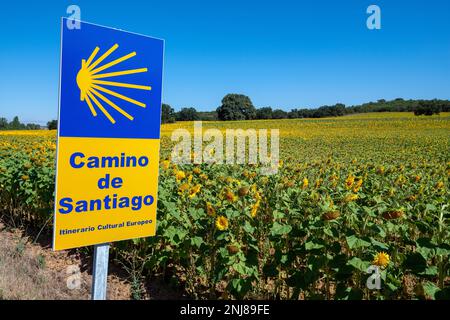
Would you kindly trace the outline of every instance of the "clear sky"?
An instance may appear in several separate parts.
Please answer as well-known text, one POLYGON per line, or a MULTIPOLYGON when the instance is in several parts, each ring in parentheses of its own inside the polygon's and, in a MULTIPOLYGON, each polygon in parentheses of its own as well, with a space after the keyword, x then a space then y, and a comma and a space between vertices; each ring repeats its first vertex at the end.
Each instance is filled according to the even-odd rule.
POLYGON ((66 10, 69 4, 79 4, 82 20, 166 39, 163 101, 178 110, 191 105, 199 110, 212 110, 219 106, 223 96, 228 93, 241 93, 249 95, 256 107, 270 106, 287 110, 300 107, 312 107, 339 102, 349 105, 380 99, 408 98, 450 98, 450 1, 444 0, 421 1, 407 0, 265 1, 211 1, 137 1, 5 1, 0 4, 1 27, 0 32, 0 115, 10 119, 17 114, 22 122, 45 122, 57 116, 60 42, 60 16, 68 16, 66 10), (367 8, 371 3, 381 7, 381 30, 369 30, 366 26, 367 8))

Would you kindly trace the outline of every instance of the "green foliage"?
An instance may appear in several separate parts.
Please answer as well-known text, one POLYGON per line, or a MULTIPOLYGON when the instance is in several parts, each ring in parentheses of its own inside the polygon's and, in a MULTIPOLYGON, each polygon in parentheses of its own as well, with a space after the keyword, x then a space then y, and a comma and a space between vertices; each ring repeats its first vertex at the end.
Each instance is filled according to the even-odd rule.
POLYGON ((47 125, 48 130, 57 130, 58 124, 57 125, 57 120, 52 120, 48 122, 47 125))
POLYGON ((0 119, 0 130, 4 130, 8 129, 8 122, 6 118, 2 117, 0 119))
POLYGON ((161 122, 164 123, 171 123, 175 122, 176 116, 176 115, 173 108, 170 105, 166 104, 163 103, 161 109, 161 122))
POLYGON ((249 97, 241 94, 227 94, 222 100, 222 105, 217 108, 218 119, 227 121, 230 120, 250 120, 256 118, 256 111, 249 97))
POLYGON ((310 108, 296 109, 292 109, 288 114, 288 118, 312 118, 335 117, 358 113, 383 112, 413 112, 417 115, 428 115, 437 114, 450 111, 450 100, 440 100, 436 99, 430 100, 406 100, 399 98, 389 101, 381 99, 376 102, 371 102, 347 107, 343 104, 339 103, 331 106, 323 106, 314 109, 310 108))
POLYGON ((8 122, 7 118, 1 117, 0 120, 0 130, 35 130, 40 129, 40 125, 31 123, 25 124, 20 122, 18 116, 15 116, 11 122, 8 122))
POLYGON ((272 118, 275 119, 284 119, 288 118, 288 113, 280 109, 277 109, 273 111, 273 113, 272 118))
POLYGON ((195 108, 189 107, 191 108, 183 108, 178 112, 176 114, 176 120, 179 121, 193 121, 198 120, 200 119, 198 114, 195 108))
POLYGON ((431 100, 433 101, 419 101, 415 107, 414 110, 414 114, 417 115, 426 115, 430 116, 434 114, 438 114, 442 111, 449 108, 446 104, 441 102, 437 102, 436 100, 431 100))
POLYGON ((256 110, 256 119, 272 119, 273 117, 273 112, 271 107, 264 107, 256 110))

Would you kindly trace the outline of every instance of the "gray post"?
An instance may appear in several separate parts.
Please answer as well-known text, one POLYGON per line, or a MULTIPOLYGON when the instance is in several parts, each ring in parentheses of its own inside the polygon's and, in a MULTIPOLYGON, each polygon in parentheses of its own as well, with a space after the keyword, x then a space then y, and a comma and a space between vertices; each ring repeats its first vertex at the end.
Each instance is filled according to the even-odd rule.
POLYGON ((109 249, 109 243, 94 245, 94 257, 92 278, 92 300, 105 300, 106 298, 107 279, 108 271, 109 249))

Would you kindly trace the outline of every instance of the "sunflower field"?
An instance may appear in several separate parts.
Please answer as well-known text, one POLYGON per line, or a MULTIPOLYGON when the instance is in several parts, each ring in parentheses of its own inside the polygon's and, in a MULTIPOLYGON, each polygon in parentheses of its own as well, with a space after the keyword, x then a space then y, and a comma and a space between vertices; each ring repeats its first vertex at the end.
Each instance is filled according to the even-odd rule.
MULTIPOLYGON (((421 118, 407 113, 375 113, 334 118, 221 122, 203 122, 203 128, 280 129, 280 164, 276 175, 263 175, 257 165, 222 165, 218 164, 176 165, 169 160, 172 148, 171 133, 176 128, 193 129, 193 122, 180 122, 162 126, 157 225, 157 236, 114 243, 113 255, 139 262, 144 276, 161 275, 169 283, 174 283, 191 298, 202 299, 450 299, 450 195, 449 188, 450 166, 450 113, 421 118), (371 267, 379 271, 380 284, 378 288, 369 287, 371 267)), ((54 190, 55 131, 5 131, 0 133, 0 208, 2 218, 11 224, 28 223, 51 230, 54 190)))

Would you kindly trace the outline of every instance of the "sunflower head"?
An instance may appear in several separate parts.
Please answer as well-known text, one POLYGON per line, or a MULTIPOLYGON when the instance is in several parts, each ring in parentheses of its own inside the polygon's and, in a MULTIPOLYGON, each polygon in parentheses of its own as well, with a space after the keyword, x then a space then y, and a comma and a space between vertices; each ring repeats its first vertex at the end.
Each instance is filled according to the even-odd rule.
POLYGON ((383 218, 387 219, 388 220, 396 219, 402 217, 404 213, 403 209, 397 209, 395 210, 391 210, 387 211, 382 214, 383 218))
POLYGON ((176 172, 175 177, 176 175, 176 180, 179 180, 177 181, 184 179, 186 176, 185 172, 181 170, 180 170, 176 172))
POLYGON ((202 173, 201 172, 201 169, 199 167, 195 167, 193 170, 193 173, 198 174, 202 173))
POLYGON ((249 188, 247 187, 241 187, 240 189, 239 187, 238 194, 241 198, 242 197, 246 196, 248 194, 249 190, 249 188))
POLYGON ((194 186, 189 190, 189 197, 192 198, 197 195, 198 192, 199 194, 201 187, 201 186, 202 185, 198 184, 194 186))
POLYGON ((309 183, 308 179, 305 177, 302 182, 303 182, 302 187, 304 189, 306 189, 308 187, 309 183))
POLYGON ((383 252, 378 252, 374 257, 373 264, 378 266, 384 268, 388 265, 390 261, 390 257, 387 253, 383 252))
POLYGON ((189 189, 190 188, 189 184, 185 183, 184 182, 181 186, 180 184, 179 191, 181 193, 182 193, 189 189))
POLYGON ((350 174, 346 179, 345 181, 345 185, 348 189, 352 187, 355 179, 355 176, 354 176, 350 174))
POLYGON ((251 211, 251 216, 254 218, 257 214, 260 204, 260 200, 258 200, 253 206, 252 204, 251 211))
POLYGON ((340 212, 336 210, 332 211, 328 211, 323 214, 322 217, 324 220, 328 221, 337 219, 340 215, 340 212))
POLYGON ((208 215, 211 216, 215 216, 216 214, 215 208, 214 208, 210 202, 207 202, 206 205, 206 210, 208 215))
POLYGON ((167 170, 168 169, 170 165, 170 161, 169 160, 165 160, 162 162, 162 166, 164 170, 167 170))
POLYGON ((227 187, 224 191, 224 195, 225 199, 229 201, 230 202, 235 202, 237 200, 237 196, 229 189, 227 187))
POLYGON ((227 230, 228 228, 228 219, 224 216, 218 216, 216 220, 216 228, 221 231, 227 230))
POLYGON ((236 245, 228 245, 227 248, 229 254, 231 255, 235 254, 239 252, 239 247, 236 245))

